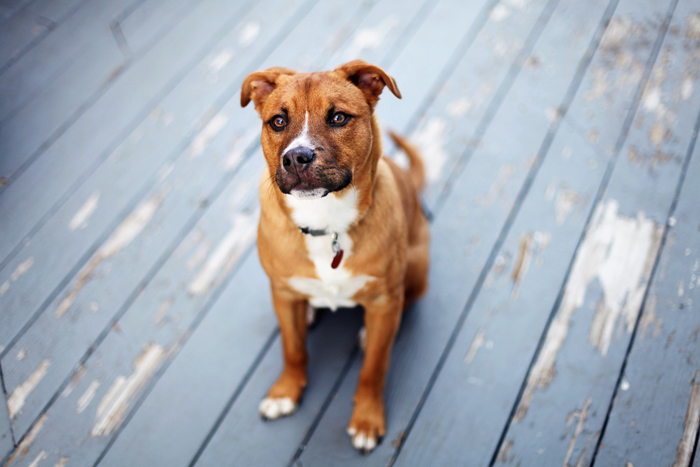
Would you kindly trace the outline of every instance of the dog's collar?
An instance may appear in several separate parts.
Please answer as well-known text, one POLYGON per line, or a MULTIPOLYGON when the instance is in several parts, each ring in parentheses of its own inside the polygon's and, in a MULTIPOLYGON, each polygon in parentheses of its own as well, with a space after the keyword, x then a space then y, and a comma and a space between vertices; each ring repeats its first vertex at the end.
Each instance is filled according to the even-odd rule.
POLYGON ((332 234, 332 241, 331 246, 334 256, 331 265, 332 268, 335 269, 339 266, 341 261, 343 257, 343 251, 338 240, 338 232, 332 232, 326 229, 312 229, 308 227, 299 227, 300 231, 304 234, 309 235, 316 237, 321 236, 332 234))
POLYGON ((299 227, 299 230, 304 234, 310 235, 315 237, 319 236, 323 236, 331 234, 332 232, 326 229, 312 229, 308 227, 299 227))

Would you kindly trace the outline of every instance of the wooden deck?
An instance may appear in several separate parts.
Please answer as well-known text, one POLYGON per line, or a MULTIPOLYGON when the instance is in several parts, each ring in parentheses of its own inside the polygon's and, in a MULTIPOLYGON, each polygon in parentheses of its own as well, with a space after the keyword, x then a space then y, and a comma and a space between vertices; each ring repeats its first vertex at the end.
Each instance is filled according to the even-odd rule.
POLYGON ((0 0, 0 358, 3 402, 0 406, 0 466, 111 466, 542 466, 699 467, 700 379, 700 147, 696 142, 700 121, 700 4, 695 0, 375 0, 348 2, 299 0, 0 0), (256 406, 281 369, 280 340, 265 278, 254 248, 258 206, 256 186, 263 162, 259 147, 259 121, 253 109, 240 109, 238 91, 247 73, 277 65, 304 71, 330 68, 357 57, 379 65, 396 78, 404 99, 385 94, 377 109, 383 125, 407 134, 424 152, 430 181, 423 198, 432 223, 430 290, 406 313, 392 356, 386 391, 388 433, 382 444, 367 457, 354 451, 345 432, 362 357, 356 338, 363 316, 357 309, 326 314, 310 335, 309 385, 298 413, 276 422, 261 422, 256 406))

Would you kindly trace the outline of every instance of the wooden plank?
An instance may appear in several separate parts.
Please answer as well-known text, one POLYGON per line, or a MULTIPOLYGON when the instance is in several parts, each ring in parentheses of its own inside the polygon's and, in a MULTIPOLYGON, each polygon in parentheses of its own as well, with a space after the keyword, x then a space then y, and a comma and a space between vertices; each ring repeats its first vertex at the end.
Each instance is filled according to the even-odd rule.
MULTIPOLYGON (((671 67, 668 63, 683 63, 685 51, 675 56, 673 51, 681 51, 683 38, 668 33, 647 85, 635 121, 608 185, 579 248, 559 306, 523 391, 514 420, 506 435, 509 454, 503 460, 526 463, 534 462, 590 464, 620 372, 659 248, 661 237, 674 196, 700 104, 696 99, 685 100, 677 91, 687 76, 681 66, 671 67), (673 136, 663 142, 654 139, 655 125, 660 125, 673 136), (606 243, 611 248, 600 256, 590 255, 591 248, 605 248, 606 243), (613 228, 611 238, 599 237, 600 233, 609 226, 613 228), (658 106, 664 106, 663 114, 658 114, 658 106)), ((686 20, 689 3, 680 2, 670 28, 682 27, 686 20)), ((649 18, 626 14, 634 21, 649 18)), ((643 447, 641 453, 652 453, 652 447, 643 447)))
MULTIPOLYGON (((90 47, 95 40, 101 43, 101 38, 107 37, 114 42, 111 32, 108 28, 110 20, 145 0, 125 0, 113 1, 95 0, 87 3, 53 30, 48 40, 42 41, 30 50, 0 76, 0 121, 5 122, 8 116, 16 112, 38 92, 47 87, 58 74, 80 58, 80 54, 90 47)), ((2 169, 3 176, 7 176, 6 170, 2 169)))
MULTIPOLYGON (((247 15, 235 18, 241 22, 235 27, 226 26, 226 35, 217 45, 216 50, 236 50, 241 53, 219 72, 223 82, 219 87, 201 86, 202 77, 196 68, 179 91, 166 99, 158 118, 146 120, 141 128, 142 139, 132 141, 76 193, 75 197, 50 222, 40 238, 46 238, 46 243, 37 241, 28 247, 30 256, 42 274, 23 274, 22 280, 12 281, 5 297, 17 303, 33 304, 42 313, 31 327, 4 355, 6 383, 9 391, 21 385, 43 360, 49 359, 52 363, 38 385, 26 399, 14 422, 17 433, 23 433, 31 425, 75 365, 114 318, 152 276, 205 211, 209 198, 218 196, 239 167, 244 151, 256 134, 245 135, 249 121, 232 117, 214 141, 204 141, 217 135, 205 126, 200 133, 201 137, 188 147, 172 143, 171 158, 162 168, 147 165, 148 154, 165 145, 166 138, 183 138, 178 133, 184 125, 193 125, 192 121, 181 116, 197 98, 201 98, 194 110, 201 114, 230 87, 239 87, 256 56, 267 49, 288 26, 288 16, 274 16, 258 25, 265 34, 246 46, 237 46, 241 34, 248 24, 269 10, 286 9, 291 17, 302 7, 302 3, 271 1, 262 3, 247 15), (105 244, 112 244, 126 225, 134 224, 140 228, 112 253, 104 255, 105 244), (84 206, 96 198, 95 192, 97 196, 95 211, 83 219, 88 225, 83 229, 75 216, 84 211, 84 206), (164 124, 172 110, 178 110, 180 123, 164 124), (27 359, 16 360, 15 353, 27 348, 27 359), (33 302, 29 299, 32 290, 46 294, 33 302), (123 153, 132 154, 134 158, 124 167, 123 153), (54 242, 61 242, 62 249, 51 248, 54 242), (146 170, 159 173, 150 175, 137 173, 146 170), (134 195, 132 201, 124 197, 129 191, 134 195), (144 211, 148 216, 133 216, 144 211), (52 268, 44 273, 42 267, 52 268)), ((18 313, 15 322, 10 314, 5 314, 3 329, 24 324, 20 320, 29 318, 18 313)), ((233 109, 241 113, 240 104, 232 100, 220 115, 233 115, 233 109)), ((249 182, 257 181, 257 173, 249 182)))
POLYGON ((0 462, 7 457, 14 448, 14 440, 12 434, 9 416, 7 406, 7 398, 3 391, 0 395, 0 462))
POLYGON ((152 47, 153 42, 160 40, 174 24, 179 21, 202 0, 189 1, 175 0, 148 0, 122 18, 115 19, 110 26, 115 35, 121 35, 124 41, 125 52, 138 55, 152 47))
MULTIPOLYGON (((95 125, 96 137, 86 139, 80 158, 96 158, 89 150, 106 146, 110 152, 106 160, 64 203, 33 237, 35 243, 21 250, 0 272, 0 284, 7 281, 12 285, 0 299, 3 306, 12 311, 2 316, 3 324, 0 328, 0 346, 6 346, 45 304, 67 275, 72 276, 97 248, 94 242, 106 240, 105 227, 114 228, 137 204, 146 191, 158 182, 157 172, 170 164, 194 138, 197 127, 211 119, 210 106, 229 90, 232 80, 244 78, 246 69, 265 46, 269 37, 243 45, 236 45, 241 29, 230 32, 237 21, 244 17, 216 1, 222 10, 214 9, 219 27, 218 36, 191 52, 190 63, 181 64, 183 76, 172 80, 170 89, 166 88, 161 101, 151 103, 141 115, 137 114, 129 135, 119 138, 121 146, 110 148, 99 132, 114 131, 114 127, 100 128, 100 120, 131 118, 124 114, 116 114, 109 109, 117 106, 131 85, 149 93, 143 75, 137 74, 111 88, 118 91, 103 106, 102 101, 96 107, 102 116, 94 122, 86 121, 82 127, 95 125), (252 54, 233 57, 225 67, 211 74, 218 75, 222 82, 213 85, 204 81, 197 66, 207 68, 208 55, 217 45, 216 53, 222 53, 224 46, 252 54), (107 202, 91 217, 88 227, 76 226, 71 230, 71 220, 96 193, 107 202), (29 258, 45 272, 40 275, 24 275, 21 282, 12 281, 12 273, 29 258), (54 242, 61 242, 63 249, 53 248, 54 242)), ((19 224, 42 215, 40 207, 27 217, 20 215, 23 205, 31 205, 31 200, 41 204, 37 197, 44 195, 23 182, 13 185, 3 194, 5 203, 0 209, 19 224), (15 196, 30 197, 18 201, 15 196)), ((78 144, 81 132, 76 130, 69 139, 51 148, 51 160, 43 158, 31 169, 33 174, 27 182, 45 180, 41 169, 44 163, 71 179, 79 175, 67 164, 61 165, 61 157, 71 144, 78 144)), ((195 31, 211 39, 211 31, 202 23, 195 30, 185 21, 179 25, 175 43, 168 44, 173 48, 163 59, 167 61, 179 46, 176 42, 194 40, 195 31)), ((42 182, 47 191, 68 188, 64 181, 56 181, 52 188, 42 182)), ((189 19, 197 23, 212 10, 206 9, 189 19)), ((12 230, 15 235, 21 233, 8 223, 0 225, 0 231, 12 230)), ((43 208, 55 201, 45 196, 43 208)), ((158 77, 150 77, 150 84, 157 82, 158 77)), ((149 65, 159 67, 155 59, 149 65)), ((139 73, 149 72, 148 67, 139 73)), ((269 24, 277 24, 273 19, 269 24)))
MULTIPOLYGON (((650 290, 631 351, 614 402, 596 460, 597 465, 624 465, 629 462, 638 467, 666 465, 689 465, 700 418, 700 370, 698 334, 700 320, 693 311, 697 306, 699 285, 697 281, 700 257, 697 238, 700 215, 696 205, 700 190, 696 181, 700 175, 700 146, 695 145, 695 151, 686 174, 676 209, 672 214, 676 222, 669 224, 667 238, 650 290)), ((697 465, 698 457, 697 451, 694 457, 697 465)))
POLYGON ((37 0, 24 7, 10 20, 2 21, 0 29, 0 75, 5 71, 15 62, 45 38, 54 29, 79 8, 88 0, 68 0, 59 2, 51 0, 37 0))
MULTIPOLYGON (((104 26, 99 35, 86 40, 87 44, 72 43, 70 49, 82 49, 80 56, 58 72, 44 88, 38 89, 15 109, 8 109, 7 115, 0 113, 0 149, 6 156, 0 164, 0 172, 8 184, 12 184, 38 158, 72 125, 85 113, 113 86, 120 77, 141 60, 154 60, 154 54, 163 55, 163 50, 147 55, 158 41, 164 38, 168 42, 168 32, 192 11, 196 2, 178 2, 180 6, 167 9, 167 13, 152 16, 149 21, 136 22, 129 30, 138 35, 139 41, 132 44, 126 42, 119 22, 114 21, 104 26)), ((170 69, 163 64, 158 65, 166 71, 160 77, 160 84, 156 81, 153 86, 166 86, 180 63, 172 58, 170 69)), ((130 93, 127 98, 134 100, 135 105, 144 105, 150 96, 140 96, 136 93, 130 93)), ((196 49, 199 43, 194 35, 189 47, 196 49)), ((184 58, 188 49, 183 47, 184 58)), ((124 20, 129 24, 130 15, 124 20)))

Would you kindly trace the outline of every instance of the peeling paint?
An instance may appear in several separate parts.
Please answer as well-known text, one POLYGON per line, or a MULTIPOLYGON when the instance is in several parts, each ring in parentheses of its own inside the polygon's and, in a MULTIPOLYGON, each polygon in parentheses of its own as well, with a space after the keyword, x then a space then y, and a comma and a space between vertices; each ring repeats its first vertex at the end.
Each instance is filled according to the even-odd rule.
POLYGON ((26 381, 22 384, 16 387, 8 396, 7 405, 10 419, 13 419, 21 410, 28 396, 36 387, 46 374, 51 362, 47 359, 44 359, 26 381))
POLYGON ((473 101, 468 98, 462 98, 457 100, 450 102, 447 107, 447 113, 452 117, 458 118, 463 116, 467 114, 473 105, 473 101))
POLYGON ((257 218, 260 211, 256 209, 255 213, 237 215, 234 219, 233 226, 207 259, 197 275, 188 286, 189 295, 198 295, 206 293, 216 281, 222 273, 227 273, 237 262, 255 237, 257 229, 257 218))
POLYGON ((22 347, 18 352, 16 356, 16 360, 19 361, 23 360, 27 355, 26 347, 22 347))
POLYGON ((482 347, 486 341, 483 331, 479 330, 474 338, 466 356, 464 361, 468 364, 472 362, 478 351, 482 347))
POLYGON ((697 436, 698 428, 698 421, 700 418, 700 382, 698 379, 698 373, 697 370, 691 384, 691 390, 685 420, 685 428, 677 450, 677 455, 673 467, 685 467, 689 465, 693 451, 694 444, 697 436))
POLYGON ((565 467, 568 465, 575 446, 579 436, 583 430, 583 426, 588 415, 589 410, 592 399, 589 397, 585 402, 583 406, 579 412, 579 410, 575 411, 572 415, 578 417, 577 425, 572 436, 568 446, 567 453, 563 465, 565 467))
POLYGON ((441 118, 434 117, 428 120, 420 129, 413 134, 411 139, 418 148, 420 153, 425 163, 426 177, 429 184, 439 179, 445 164, 448 160, 448 156, 445 151, 449 129, 447 122, 441 118))
POLYGON ((224 163, 225 170, 230 170, 238 167, 243 158, 245 151, 254 141, 260 137, 259 125, 256 125, 250 128, 237 139, 224 163))
POLYGON ((533 253, 533 234, 527 231, 521 238, 517 256, 511 276, 513 282, 513 286, 511 294, 511 299, 514 299, 518 297, 521 284, 529 268, 533 253))
POLYGON ((580 202, 580 196, 574 189, 558 189, 555 205, 555 216, 556 224, 559 226, 563 225, 570 212, 580 202))
POLYGON ((656 311, 656 296, 650 295, 647 301, 646 308, 640 320, 641 333, 640 334, 640 339, 644 339, 646 335, 648 328, 655 323, 657 318, 656 311))
POLYGON ((222 69, 229 63, 233 56, 233 51, 227 48, 226 48, 217 54, 210 60, 208 64, 210 73, 218 73, 222 69))
POLYGON ((69 459, 67 458, 69 457, 63 457, 58 461, 60 462, 56 463, 54 467, 65 467, 69 459))
POLYGON ((200 244, 193 254, 191 255, 186 264, 187 270, 191 271, 195 269, 205 258, 211 247, 211 242, 208 238, 207 240, 200 244))
POLYGON ((497 462, 501 462, 504 463, 509 461, 510 452, 514 444, 513 440, 506 439, 501 447, 497 456, 497 462))
POLYGON ((30 257, 18 265, 11 275, 11 281, 15 281, 29 270, 34 263, 34 258, 30 257))
POLYGON ((96 419, 91 432, 91 437, 106 436, 112 433, 122 422, 132 398, 140 391, 156 370, 166 355, 165 350, 159 345, 150 342, 134 362, 134 372, 128 377, 118 376, 98 405, 96 419))
POLYGON ((97 380, 93 380, 77 402, 76 413, 80 414, 85 410, 93 399, 101 383, 97 380))
POLYGON ((69 384, 62 392, 62 397, 65 398, 69 396, 75 388, 84 375, 86 371, 85 365, 81 364, 77 370, 73 375, 69 384))
POLYGON ((57 318, 61 318, 71 307, 82 289, 89 281, 100 264, 105 260, 115 256, 138 236, 152 219, 169 190, 166 188, 157 193, 151 198, 142 202, 115 230, 103 245, 91 258, 81 271, 72 288, 59 303, 54 313, 57 318))
POLYGON ((511 14, 511 10, 506 6, 502 4, 497 4, 499 5, 495 6, 491 12, 490 17, 491 20, 497 23, 502 21, 508 18, 511 14))
POLYGON ((9 289, 10 287, 10 283, 9 281, 5 281, 0 287, 0 297, 4 295, 9 289))
POLYGON ((47 454, 43 449, 39 454, 28 466, 29 467, 37 467, 40 461, 41 461, 47 458, 47 454))
POLYGON ((251 21, 243 27, 239 36, 239 44, 244 47, 250 45, 258 36, 261 30, 261 26, 260 22, 256 21, 251 21))
POLYGON ((213 117, 201 130, 193 140, 189 148, 189 156, 193 158, 201 155, 208 146, 213 138, 216 137, 225 126, 229 120, 229 116, 221 112, 213 117))
POLYGON ((12 455, 8 459, 3 467, 9 467, 19 456, 19 460, 21 460, 28 454, 32 444, 43 427, 47 419, 47 415, 45 414, 40 417, 19 444, 12 455))
POLYGON ((509 163, 501 167, 495 181, 490 188, 485 198, 478 200, 485 206, 491 206, 499 196, 509 180, 516 172, 516 165, 509 163))
POLYGON ((382 45, 385 38, 391 30, 395 28, 400 22, 398 18, 394 16, 388 16, 378 24, 371 28, 365 28, 358 31, 353 37, 352 41, 345 51, 343 56, 348 60, 356 59, 365 49, 376 49, 382 45))
POLYGON ((174 302, 174 298, 170 297, 161 304, 158 309, 153 319, 154 324, 160 328, 164 324, 167 313, 170 308, 174 302))
POLYGON ((95 211, 98 206, 100 197, 100 192, 95 190, 88 198, 78 211, 74 215, 71 219, 68 225, 70 231, 74 231, 78 229, 84 229, 88 224, 89 219, 95 211))
POLYGON ((608 200, 597 207, 584 240, 579 248, 565 289, 560 308, 550 327, 544 344, 530 375, 514 420, 519 421, 526 415, 536 387, 546 388, 556 374, 555 365, 557 355, 567 336, 573 313, 583 305, 589 284, 597 278, 604 293, 592 323, 588 341, 604 355, 607 353, 615 323, 621 315, 625 318, 628 332, 632 331, 664 229, 640 212, 636 218, 629 218, 618 214, 619 203, 615 200, 608 200))

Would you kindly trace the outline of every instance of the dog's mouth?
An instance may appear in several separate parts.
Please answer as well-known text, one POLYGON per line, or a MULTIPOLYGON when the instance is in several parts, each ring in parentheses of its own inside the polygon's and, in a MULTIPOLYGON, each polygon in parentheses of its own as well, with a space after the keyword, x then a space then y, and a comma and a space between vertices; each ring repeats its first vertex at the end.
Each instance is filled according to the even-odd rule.
POLYGON ((282 167, 278 167, 275 177, 276 183, 282 193, 291 195, 300 200, 317 199, 325 196, 332 192, 337 192, 347 187, 352 181, 352 170, 336 167, 324 167, 319 164, 302 171, 287 171, 282 167))

